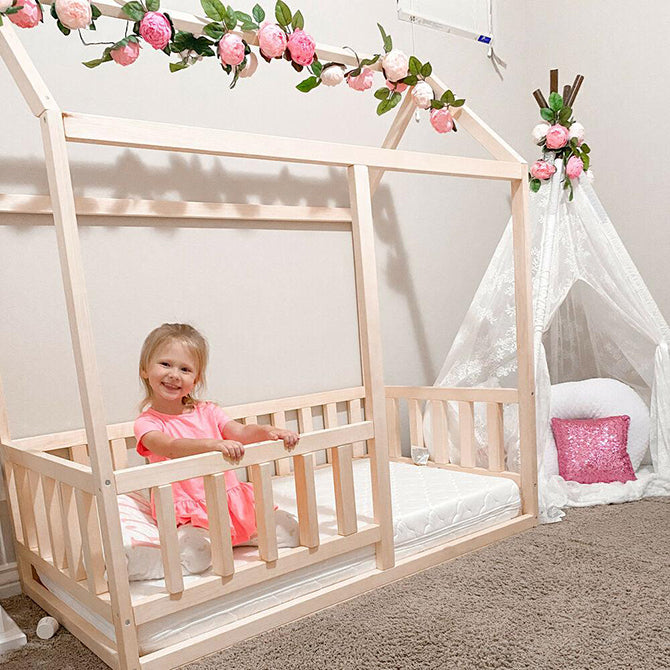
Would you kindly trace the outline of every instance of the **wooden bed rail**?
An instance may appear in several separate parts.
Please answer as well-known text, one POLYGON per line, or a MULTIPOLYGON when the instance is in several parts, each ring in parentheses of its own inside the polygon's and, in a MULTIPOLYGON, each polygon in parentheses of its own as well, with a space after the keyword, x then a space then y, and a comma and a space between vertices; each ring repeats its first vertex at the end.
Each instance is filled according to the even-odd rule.
POLYGON ((508 477, 520 484, 520 474, 505 469, 503 404, 518 404, 518 390, 513 388, 412 387, 390 386, 386 388, 387 404, 387 421, 389 432, 389 454, 394 459, 412 461, 402 456, 401 449, 400 400, 407 403, 411 446, 425 447, 424 428, 424 413, 430 411, 432 442, 432 462, 440 467, 479 474, 487 474, 508 477), (487 446, 488 468, 477 467, 477 440, 475 434, 475 403, 486 404, 487 446), (460 452, 460 461, 457 465, 451 462, 449 449, 448 403, 456 403, 460 452), (421 409, 425 402, 425 410, 421 409))

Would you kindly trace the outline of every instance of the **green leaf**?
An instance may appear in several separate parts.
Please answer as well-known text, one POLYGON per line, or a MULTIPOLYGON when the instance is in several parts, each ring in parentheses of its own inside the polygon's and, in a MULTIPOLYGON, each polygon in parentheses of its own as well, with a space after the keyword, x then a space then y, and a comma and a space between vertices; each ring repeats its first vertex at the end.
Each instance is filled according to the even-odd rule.
POLYGON ((221 22, 225 21, 226 11, 220 0, 201 0, 201 5, 207 17, 214 21, 221 22))
POLYGON ((8 15, 14 14, 19 12, 23 7, 22 5, 19 5, 8 8, 6 11, 5 9, 5 14, 8 15))
POLYGON ((219 23, 212 22, 204 26, 203 31, 205 34, 215 40, 219 40, 223 35, 224 31, 219 23))
POLYGON ((420 61, 414 56, 410 56, 409 63, 409 73, 413 75, 418 75, 421 71, 422 65, 420 61))
POLYGON ((382 37, 382 40, 385 40, 387 36, 387 35, 383 27, 380 23, 377 23, 377 25, 382 37))
POLYGON ((145 10, 141 3, 136 0, 132 0, 132 1, 125 4, 122 8, 123 12, 133 21, 141 21, 145 13, 145 10))
POLYGON ((91 5, 92 15, 92 19, 95 21, 97 19, 102 15, 101 11, 96 5, 92 4, 91 5))
POLYGON ((304 18, 301 11, 297 11, 294 15, 292 19, 292 23, 291 24, 294 30, 297 29, 304 29, 304 18))
POLYGON ((67 36, 71 33, 71 30, 62 24, 59 19, 59 21, 57 21, 57 26, 61 33, 67 36))
POLYGON ((240 11, 235 11, 235 15, 239 22, 242 23, 248 22, 251 23, 253 22, 253 17, 248 14, 244 12, 240 11))
POLYGON ((582 159, 583 165, 584 170, 588 170, 590 166, 590 156, 588 155, 582 155, 582 159))
POLYGON ((160 0, 146 0, 146 6, 149 12, 150 11, 158 11, 160 7, 160 0))
POLYGON ((429 77, 432 73, 432 66, 430 63, 426 63, 422 66, 421 71, 421 75, 424 77, 429 77))
POLYGON ((561 95, 556 92, 551 92, 549 99, 549 105, 551 109, 557 112, 560 111, 563 106, 563 100, 561 95))
POLYGON ((299 83, 296 87, 299 91, 304 92, 309 92, 321 84, 320 79, 314 76, 313 76, 306 79, 299 83))
POLYGON ((369 59, 362 59, 360 62, 361 66, 364 66, 371 65, 377 62, 380 58, 380 54, 376 54, 373 58, 369 59))
POLYGON ((226 27, 230 30, 234 30, 237 24, 237 18, 234 9, 229 5, 225 10, 225 15, 224 19, 226 27))
POLYGON ((381 101, 377 107, 376 113, 380 116, 387 112, 391 109, 390 103, 390 99, 386 99, 381 101))
POLYGON ((538 192, 541 186, 541 182, 538 178, 534 178, 530 180, 530 190, 533 192, 538 192))
POLYGON ((262 7, 257 3, 252 10, 252 14, 257 23, 261 24, 265 18, 265 12, 262 7))
POLYGON ((572 109, 568 106, 565 106, 560 110, 559 115, 559 120, 562 122, 568 122, 572 113, 572 109))
POLYGON ((259 27, 256 23, 252 22, 245 22, 240 24, 240 27, 242 31, 247 32, 251 32, 255 31, 259 29, 259 27))
POLYGON ((50 9, 50 13, 53 19, 58 20, 58 16, 56 11, 55 2, 51 5, 50 9))
POLYGON ((418 82, 418 77, 415 75, 411 74, 400 80, 400 82, 405 84, 409 86, 413 86, 417 84, 418 82))
POLYGON ((175 72, 185 69, 189 66, 188 65, 187 63, 181 62, 175 63, 171 62, 169 65, 170 72, 174 73, 175 72))
POLYGON ((319 78, 323 70, 323 66, 318 60, 314 60, 311 65, 312 73, 319 78))
POLYGON ((452 91, 448 90, 443 93, 443 94, 440 99, 443 103, 450 104, 451 104, 455 101, 455 97, 452 91))
POLYGON ((97 67, 103 63, 108 62, 112 60, 110 53, 111 48, 107 48, 104 52, 102 57, 97 59, 92 60, 87 62, 83 62, 83 65, 91 69, 97 67))
POLYGON ((540 112, 542 119, 549 122, 553 122, 554 120, 554 112, 549 108, 542 108, 540 112))
POLYGON ((402 95, 398 92, 394 92, 390 99, 389 108, 390 109, 394 108, 400 101, 402 99, 402 95))
POLYGON ((384 40, 384 49, 386 53, 388 53, 393 49, 393 45, 391 36, 387 36, 384 40))
POLYGON ((588 144, 584 143, 581 146, 582 153, 589 154, 591 150, 588 144))
POLYGON ((386 87, 382 87, 378 89, 374 92, 374 97, 380 100, 384 100, 385 99, 389 96, 390 90, 386 87))
POLYGON ((280 26, 285 27, 289 26, 292 20, 292 16, 291 12, 289 8, 283 0, 277 0, 275 8, 275 16, 280 26))
POLYGON ((465 99, 457 99, 450 103, 451 106, 454 107, 460 107, 465 103, 465 99))
POLYGON ((3 24, 2 14, 0 14, 0 27, 4 25, 3 24))
POLYGON ((431 108, 436 109, 440 109, 444 108, 445 104, 445 103, 440 100, 435 100, 435 99, 431 101, 431 108))

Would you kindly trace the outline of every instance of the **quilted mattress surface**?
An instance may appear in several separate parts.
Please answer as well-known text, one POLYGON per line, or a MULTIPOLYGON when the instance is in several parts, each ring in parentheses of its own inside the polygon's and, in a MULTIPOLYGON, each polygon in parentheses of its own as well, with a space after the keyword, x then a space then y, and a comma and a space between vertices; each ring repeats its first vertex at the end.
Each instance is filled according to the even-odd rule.
MULTIPOLYGON (((520 511, 520 496, 518 486, 508 478, 490 477, 409 464, 390 462, 390 473, 396 557, 401 558, 518 515, 520 511)), ((269 581, 199 605, 142 625, 138 630, 141 653, 148 653, 242 618, 374 568, 374 551, 371 546, 325 561, 269 581)), ((315 471, 320 534, 322 538, 337 534, 332 472, 329 466, 315 471)), ((355 459, 354 467, 358 524, 373 522, 370 468, 369 459, 355 459)), ((291 476, 273 478, 274 504, 296 514, 294 481, 291 476)), ((72 600, 49 580, 43 579, 45 585, 89 620, 104 633, 113 638, 113 630, 110 624, 72 600)), ((164 580, 149 580, 130 583, 133 600, 164 590, 164 580)), ((239 547, 235 549, 235 566, 258 561, 257 548, 239 547)), ((201 576, 184 576, 185 585, 198 580, 201 576)))

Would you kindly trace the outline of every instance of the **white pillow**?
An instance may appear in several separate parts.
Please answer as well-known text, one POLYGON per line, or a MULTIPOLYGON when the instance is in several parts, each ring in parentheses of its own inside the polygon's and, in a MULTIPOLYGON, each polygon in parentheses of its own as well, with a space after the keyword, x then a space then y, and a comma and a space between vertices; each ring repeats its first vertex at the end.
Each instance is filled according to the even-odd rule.
MULTIPOLYGON (((627 449, 634 470, 638 469, 648 448, 650 431, 650 418, 648 406, 632 388, 620 381, 608 378, 596 378, 573 382, 552 385, 551 394, 550 417, 565 419, 591 419, 622 415, 629 415, 630 421, 627 449)), ((554 439, 550 429, 550 437, 545 448, 544 460, 545 474, 550 475, 559 475, 557 453, 554 439)))
MULTIPOLYGON (((161 556, 158 527, 151 514, 150 501, 140 494, 135 492, 127 495, 119 495, 118 500, 124 548, 127 557, 129 580, 134 581, 149 579, 159 579, 165 577, 161 556)), ((211 565, 211 548, 208 532, 204 529, 186 525, 178 528, 178 535, 182 568, 183 574, 195 574, 203 572, 211 565)))

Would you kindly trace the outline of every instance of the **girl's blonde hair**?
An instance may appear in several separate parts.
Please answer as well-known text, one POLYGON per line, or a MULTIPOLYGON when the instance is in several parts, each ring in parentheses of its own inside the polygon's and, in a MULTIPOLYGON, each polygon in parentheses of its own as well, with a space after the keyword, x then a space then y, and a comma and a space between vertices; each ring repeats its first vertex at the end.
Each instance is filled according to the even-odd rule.
POLYGON ((162 346, 172 341, 178 341, 185 345, 195 359, 197 368, 196 373, 194 392, 184 397, 181 402, 186 405, 195 405, 198 401, 195 394, 200 392, 206 387, 205 372, 208 360, 208 346, 207 341, 203 335, 189 324, 173 323, 164 323, 149 333, 142 346, 139 365, 139 372, 145 395, 140 404, 140 411, 144 410, 151 402, 152 392, 149 382, 143 376, 157 352, 162 346))

